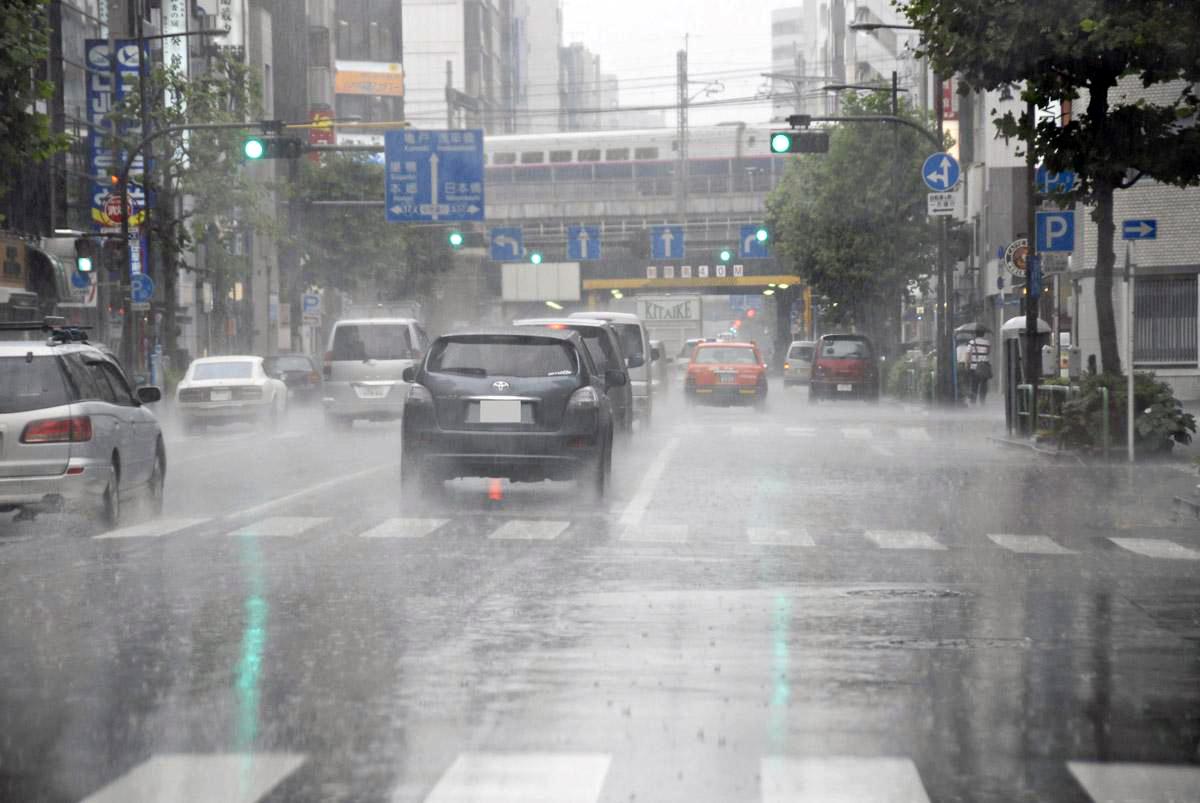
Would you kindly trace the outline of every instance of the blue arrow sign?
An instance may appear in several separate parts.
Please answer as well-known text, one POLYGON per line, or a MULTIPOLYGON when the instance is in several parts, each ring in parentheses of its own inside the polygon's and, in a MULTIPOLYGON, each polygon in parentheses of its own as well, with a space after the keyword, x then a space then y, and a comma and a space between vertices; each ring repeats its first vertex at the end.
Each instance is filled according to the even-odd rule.
POLYGON ((1035 174, 1035 185, 1039 193, 1048 194, 1059 192, 1069 192, 1075 188, 1078 178, 1074 172, 1070 171, 1052 172, 1044 166, 1039 166, 1035 174))
POLYGON ((652 226, 650 230, 651 242, 651 257, 658 260, 667 259, 682 259, 684 255, 684 230, 682 225, 663 225, 659 226, 652 226))
POLYGON ((153 281, 150 276, 144 273, 137 273, 130 276, 131 296, 132 303, 145 303, 150 301, 153 295, 155 286, 153 281))
POLYGON ((1122 239, 1127 240, 1153 240, 1157 239, 1157 219, 1129 219, 1122 222, 1122 239))
POLYGON ((601 258, 600 226, 587 226, 577 225, 568 227, 567 243, 568 247, 568 259, 575 261, 593 261, 601 258))
POLYGON ((1075 216, 1073 211, 1036 212, 1036 251, 1041 252, 1073 252, 1075 248, 1075 216))
POLYGON ((769 258, 767 242, 758 240, 757 233, 762 227, 757 225, 745 225, 740 228, 739 257, 745 259, 765 259, 769 258))
POLYGON ((385 210, 387 222, 470 221, 484 219, 483 131, 478 129, 435 131, 406 129, 385 132, 385 210))
POLYGON ((960 177, 960 165, 954 157, 944 152, 940 152, 930 155, 923 164, 922 171, 922 178, 929 189, 938 192, 947 191, 958 184, 960 177))
POLYGON ((489 233, 490 253, 490 259, 497 262, 520 261, 524 256, 523 233, 521 227, 499 227, 490 229, 489 233))

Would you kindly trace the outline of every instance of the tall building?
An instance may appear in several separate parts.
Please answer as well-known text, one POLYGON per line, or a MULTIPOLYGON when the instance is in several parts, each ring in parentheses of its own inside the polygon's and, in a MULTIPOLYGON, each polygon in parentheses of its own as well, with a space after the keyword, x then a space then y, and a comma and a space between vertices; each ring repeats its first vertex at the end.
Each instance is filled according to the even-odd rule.
POLYGON ((588 49, 583 43, 575 42, 561 49, 561 57, 563 66, 564 112, 563 130, 574 131, 588 131, 602 129, 605 77, 600 70, 600 57, 588 49))
POLYGON ((522 34, 522 56, 520 60, 513 59, 511 70, 515 74, 514 83, 520 87, 515 94, 514 112, 515 131, 525 133, 557 131, 562 127, 562 113, 564 102, 563 68, 560 56, 563 34, 562 10, 560 0, 518 0, 520 8, 514 8, 513 24, 519 26, 522 34))

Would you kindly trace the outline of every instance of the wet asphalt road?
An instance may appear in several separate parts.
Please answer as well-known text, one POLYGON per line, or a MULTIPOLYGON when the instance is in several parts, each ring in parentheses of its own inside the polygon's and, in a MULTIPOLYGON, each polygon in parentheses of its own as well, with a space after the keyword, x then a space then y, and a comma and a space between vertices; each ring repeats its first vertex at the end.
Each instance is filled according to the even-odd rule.
POLYGON ((768 411, 660 405, 654 427, 617 446, 613 494, 599 507, 579 503, 573 484, 509 485, 492 501, 485 481, 457 481, 416 509, 400 507, 397 492, 398 426, 360 423, 351 433, 328 435, 312 413, 296 412, 279 436, 238 430, 170 440, 167 516, 102 537, 84 522, 54 517, 0 526, 0 789, 3 801, 554 801, 564 803, 781 801, 1196 801, 1200 793, 1200 527, 1172 518, 1170 496, 1193 481, 1169 466, 1128 470, 1051 463, 990 441, 1000 411, 941 414, 891 403, 808 406, 802 393, 774 389, 768 411))

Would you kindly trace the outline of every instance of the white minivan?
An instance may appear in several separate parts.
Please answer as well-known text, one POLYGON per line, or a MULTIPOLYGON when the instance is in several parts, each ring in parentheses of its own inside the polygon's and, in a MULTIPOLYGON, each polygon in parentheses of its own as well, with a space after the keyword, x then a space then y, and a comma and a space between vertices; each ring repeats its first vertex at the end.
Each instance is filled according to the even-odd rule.
POLYGON ((653 388, 651 363, 663 357, 660 350, 651 347, 647 331, 639 317, 631 313, 601 311, 571 312, 571 318, 587 318, 608 321, 616 330, 626 362, 632 390, 635 420, 640 420, 644 427, 651 422, 653 408, 653 388))
POLYGON ((326 422, 332 426, 349 427, 355 419, 384 420, 401 419, 408 392, 408 385, 402 378, 404 370, 414 364, 428 345, 429 338, 416 320, 409 318, 340 319, 334 326, 330 334, 323 365, 323 404, 326 422))

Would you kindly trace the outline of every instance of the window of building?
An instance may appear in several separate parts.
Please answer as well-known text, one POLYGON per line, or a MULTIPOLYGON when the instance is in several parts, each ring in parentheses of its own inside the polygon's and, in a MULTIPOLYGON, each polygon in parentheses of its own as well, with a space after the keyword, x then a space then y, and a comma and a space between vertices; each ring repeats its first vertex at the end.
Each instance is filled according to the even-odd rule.
POLYGON ((368 122, 388 121, 403 119, 403 98, 384 96, 354 95, 338 94, 335 101, 336 113, 337 118, 356 118, 368 122))
POLYGON ((629 159, 630 152, 628 148, 615 148, 605 150, 605 161, 628 161, 629 159))
POLYGON ((549 152, 549 161, 553 163, 562 163, 572 161, 572 151, 568 150, 554 150, 549 152))
POLYGON ((659 149, 656 147, 642 147, 635 149, 634 156, 635 160, 656 160, 659 156, 659 149))
POLYGON ((314 27, 309 29, 309 54, 310 66, 330 68, 330 29, 323 27, 314 27))
POLYGON ((400 4, 390 0, 337 0, 335 13, 336 23, 336 55, 338 59, 386 62, 400 62, 402 53, 400 33, 401 29, 400 4))
POLYGON ((512 152, 496 152, 492 158, 492 163, 495 165, 512 165, 516 163, 517 159, 516 153, 512 152))
POLYGON ((1170 276, 1139 277, 1135 283, 1134 326, 1134 355, 1136 364, 1197 364, 1200 341, 1198 334, 1198 292, 1196 275, 1170 276))
POLYGON ((522 152, 520 158, 521 164, 539 164, 545 162, 545 153, 541 151, 532 151, 528 152, 522 152))
POLYGON ((580 149, 578 152, 578 162, 597 162, 601 160, 601 153, 600 149, 580 149))

